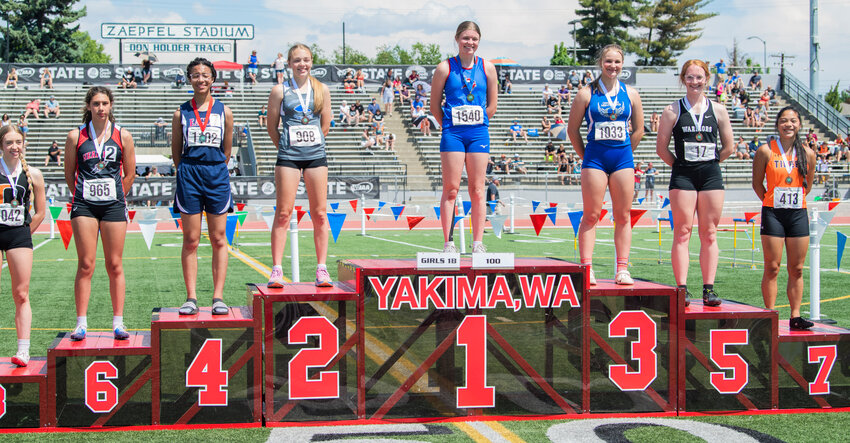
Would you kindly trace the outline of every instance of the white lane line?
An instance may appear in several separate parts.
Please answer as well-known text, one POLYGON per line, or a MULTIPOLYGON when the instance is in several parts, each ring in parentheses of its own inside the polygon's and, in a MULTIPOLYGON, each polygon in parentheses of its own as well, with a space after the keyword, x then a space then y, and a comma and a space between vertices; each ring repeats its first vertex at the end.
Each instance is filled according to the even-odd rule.
POLYGON ((405 245, 421 249, 424 249, 436 251, 442 251, 442 249, 413 244, 405 242, 394 240, 378 237, 372 236, 368 234, 364 236, 373 239, 385 241, 393 243, 405 245))

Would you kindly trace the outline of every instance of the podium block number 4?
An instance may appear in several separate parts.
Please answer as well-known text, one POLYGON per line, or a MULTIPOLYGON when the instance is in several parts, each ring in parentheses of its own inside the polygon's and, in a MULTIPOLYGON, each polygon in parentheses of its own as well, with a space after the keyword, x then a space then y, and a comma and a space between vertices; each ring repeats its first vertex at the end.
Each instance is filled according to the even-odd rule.
POLYGON ((320 316, 308 316, 300 318, 288 331, 288 344, 308 344, 308 336, 314 336, 318 338, 318 348, 302 348, 289 362, 289 399, 320 399, 339 398, 339 371, 320 371, 317 377, 309 377, 309 368, 325 368, 336 358, 339 352, 339 332, 337 327, 327 318, 320 316))
POLYGON ((631 359, 637 362, 637 370, 631 371, 627 364, 612 364, 609 368, 609 378, 621 391, 645 391, 657 377, 657 355, 655 351, 657 339, 657 325, 644 311, 621 311, 609 324, 609 337, 625 338, 629 329, 638 331, 638 338, 631 343, 631 359))
POLYGON ((228 372, 222 369, 222 339, 207 339, 201 347, 186 372, 186 387, 195 387, 200 388, 198 395, 198 406, 228 406, 228 372))
MULTIPOLYGON (((118 388, 109 380, 118 379, 118 370, 110 361, 94 361, 86 369, 84 373, 85 393, 85 404, 93 413, 106 413, 110 412, 117 406, 118 400, 118 388)), ((4 411, 5 413, 5 390, 4 392, 4 411)))
POLYGON ((748 329, 732 329, 728 330, 710 330, 710 359, 720 369, 725 371, 710 373, 710 383, 720 394, 737 394, 748 384, 748 364, 739 353, 726 353, 726 345, 748 345, 748 329), (731 370, 731 375, 727 376, 726 370, 731 370))

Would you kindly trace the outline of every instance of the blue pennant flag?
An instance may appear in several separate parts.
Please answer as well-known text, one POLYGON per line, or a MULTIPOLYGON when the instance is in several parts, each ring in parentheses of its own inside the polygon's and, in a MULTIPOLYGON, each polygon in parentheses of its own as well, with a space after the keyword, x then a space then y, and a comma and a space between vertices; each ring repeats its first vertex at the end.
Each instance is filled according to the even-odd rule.
POLYGON ((337 212, 337 211, 339 207, 339 202, 334 202, 329 204, 333 212, 337 212))
POLYGON ((380 211, 386 204, 387 203, 383 201, 379 201, 378 204, 377 211, 380 211))
POLYGON ((471 201, 464 201, 462 202, 464 213, 464 215, 468 215, 471 209, 471 201))
POLYGON ((568 212, 569 219, 574 230, 574 236, 577 236, 577 234, 582 216, 583 216, 583 211, 576 211, 572 212, 568 212))
POLYGON ((238 221, 238 215, 234 214, 230 214, 232 215, 227 215, 226 222, 226 227, 225 231, 228 244, 233 245, 233 241, 238 221))
POLYGON ((458 222, 464 218, 464 216, 455 216, 452 227, 453 230, 454 228, 454 227, 458 222))
POLYGON ((491 212, 495 212, 497 203, 497 201, 488 201, 487 203, 490 208, 491 212))
POLYGON ((331 213, 327 214, 329 223, 334 241, 336 243, 340 232, 347 214, 343 213, 331 213))
POLYGON ((397 222, 398 217, 401 215, 404 210, 405 206, 401 205, 399 206, 392 206, 391 209, 394 216, 394 218, 397 222))
POLYGON ((663 202, 662 207, 663 208, 667 207, 670 203, 670 202, 669 198, 665 197, 663 202))
POLYGON ((638 204, 643 204, 643 203, 645 200, 645 198, 639 198, 638 200, 638 204))
POLYGON ((181 218, 179 213, 178 213, 174 211, 173 207, 169 206, 168 208, 171 214, 171 218, 172 218, 174 222, 176 227, 178 228, 180 227, 178 221, 181 218))
POLYGON ((433 207, 436 214, 437 220, 440 220, 440 208, 439 206, 435 206, 433 207))
POLYGON ((556 221, 557 207, 552 207, 548 208, 545 208, 544 211, 548 216, 551 221, 552 221, 553 225, 556 225, 556 221))
POLYGON ((842 259, 847 239, 847 235, 837 231, 837 269, 840 269, 840 266, 842 259))
POLYGON ((540 203, 541 202, 537 201, 532 200, 532 212, 536 212, 536 210, 540 203))

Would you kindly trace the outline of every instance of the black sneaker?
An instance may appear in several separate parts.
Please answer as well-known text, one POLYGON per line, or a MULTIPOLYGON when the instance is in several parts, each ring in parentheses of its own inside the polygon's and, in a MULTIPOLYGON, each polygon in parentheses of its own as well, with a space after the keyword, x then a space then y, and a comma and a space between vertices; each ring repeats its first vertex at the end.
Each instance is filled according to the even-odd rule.
POLYGON ((685 307, 688 307, 690 304, 690 299, 692 296, 693 295, 689 292, 686 292, 684 303, 685 307))
POLYGON ((719 306, 722 302, 718 296, 713 289, 703 289, 703 304, 706 306, 719 306))
POLYGON ((805 319, 801 317, 792 317, 789 322, 789 328, 794 329, 803 330, 811 328, 814 324, 814 323, 805 319))

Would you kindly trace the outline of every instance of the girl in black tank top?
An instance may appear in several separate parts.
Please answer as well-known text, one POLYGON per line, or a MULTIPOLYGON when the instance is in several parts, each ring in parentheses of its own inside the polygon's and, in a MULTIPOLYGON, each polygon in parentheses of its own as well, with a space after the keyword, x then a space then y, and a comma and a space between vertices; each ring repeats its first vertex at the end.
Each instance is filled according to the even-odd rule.
POLYGON ((18 366, 26 366, 30 358, 29 351, 32 313, 28 296, 33 257, 32 234, 39 226, 46 215, 45 190, 43 176, 39 170, 28 166, 24 158, 23 132, 14 124, 0 128, 0 148, 2 152, 0 159, 0 187, 3 197, 0 201, 0 248, 5 252, 11 278, 11 284, 15 306, 15 320, 18 343, 17 352, 11 361, 18 366), (31 207, 35 213, 30 214, 31 207))
POLYGON ((718 161, 717 149, 718 133, 718 126, 712 102, 703 96, 702 104, 689 103, 688 98, 684 97, 678 101, 679 112, 677 121, 672 130, 677 165, 688 165, 692 166, 696 163, 704 163, 718 161), (694 106, 700 106, 704 113, 690 112, 694 106))

